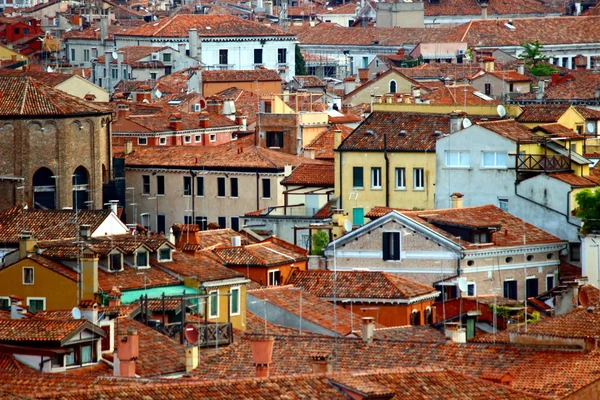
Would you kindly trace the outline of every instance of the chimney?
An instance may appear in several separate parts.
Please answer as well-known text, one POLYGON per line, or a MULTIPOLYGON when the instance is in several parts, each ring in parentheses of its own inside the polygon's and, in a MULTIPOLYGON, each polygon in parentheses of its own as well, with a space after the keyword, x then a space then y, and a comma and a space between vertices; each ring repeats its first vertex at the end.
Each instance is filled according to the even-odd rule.
POLYGON ((111 84, 111 79, 112 73, 111 68, 112 56, 112 52, 110 51, 105 51, 105 64, 106 78, 102 82, 106 84, 104 88, 108 90, 110 92, 112 92, 113 87, 111 84))
POLYGON ((236 124, 240 126, 242 131, 246 131, 247 129, 247 117, 244 115, 242 115, 236 114, 235 121, 236 124))
POLYGON ((207 105, 206 110, 210 113, 219 114, 219 115, 223 114, 223 101, 219 99, 214 99, 214 98, 207 101, 207 105))
POLYGON ((116 286, 113 286, 111 290, 107 293, 108 303, 109 301, 109 307, 118 307, 121 305, 121 301, 122 293, 116 286))
POLYGON ((120 51, 117 51, 117 82, 118 82, 128 77, 123 76, 123 69, 122 65, 124 61, 124 52, 120 51))
POLYGON ((199 363, 198 354, 198 346, 190 346, 192 347, 187 347, 185 351, 186 361, 186 372, 188 373, 197 368, 199 363))
POLYGON ((89 249, 84 249, 81 259, 81 272, 82 294, 82 299, 89 300, 95 300, 96 293, 98 292, 98 256, 89 249))
POLYGON ((356 82, 355 78, 351 77, 348 77, 344 79, 344 95, 346 95, 356 89, 356 82))
POLYGON ((334 149, 336 149, 341 145, 342 139, 342 131, 339 129, 335 129, 334 132, 334 149))
POLYGON ((579 304, 579 283, 575 281, 565 282, 566 289, 556 295, 554 300, 555 304, 554 311, 555 315, 560 315, 568 312, 576 308, 579 304))
POLYGON ((333 371, 332 367, 331 352, 314 352, 309 355, 311 362, 312 370, 314 374, 320 374, 329 373, 333 371))
POLYGON ((103 42, 108 39, 108 35, 109 23, 108 19, 105 15, 101 17, 100 26, 100 38, 102 42, 103 42))
POLYGON ((256 8, 258 9, 262 9, 263 7, 263 1, 261 0, 256 0, 256 8))
POLYGON ((284 177, 287 177, 291 175, 293 170, 293 169, 292 165, 288 164, 287 163, 284 167, 284 177))
POLYGON ((24 314, 25 310, 22 305, 22 303, 23 299, 14 296, 10 296, 10 299, 11 319, 21 319, 26 318, 24 314))
POLYGON ((583 70, 587 69, 588 60, 587 56, 580 54, 575 57, 574 63, 577 70, 583 70))
POLYGON ((124 151, 125 155, 131 154, 133 151, 133 144, 132 140, 128 139, 130 140, 125 140, 124 147, 124 151))
POLYGON ((410 88, 412 88, 412 95, 415 100, 415 102, 418 102, 420 100, 421 96, 421 90, 419 85, 414 85, 410 88))
POLYGON ((193 58, 197 58, 198 54, 198 34, 197 29, 193 28, 192 28, 188 30, 189 40, 189 56, 193 58))
POLYGON ((239 236, 232 236, 231 239, 231 243, 233 247, 237 247, 241 246, 241 237, 239 236))
POLYGON ((87 224, 81 224, 79 227, 80 234, 80 238, 86 240, 90 239, 91 235, 91 226, 87 224))
POLYGON ((256 377, 269 377, 269 365, 272 361, 272 357, 274 341, 274 337, 267 335, 257 335, 250 337, 252 356, 254 364, 256 368, 256 377))
POLYGON ((483 20, 487 19, 487 9, 488 7, 487 3, 483 3, 482 5, 481 3, 481 19, 483 19, 483 20))
POLYGON ((175 236, 173 231, 172 226, 169 230, 169 233, 168 238, 169 242, 175 246, 176 242, 175 236))
POLYGON ((98 305, 99 304, 94 301, 92 302, 81 302, 80 305, 82 316, 83 318, 87 320, 93 324, 97 324, 98 322, 98 305))
POLYGON ((170 123, 169 128, 174 131, 180 131, 182 128, 182 122, 181 115, 177 114, 173 114, 169 117, 169 121, 170 123))
POLYGON ((264 1, 263 4, 264 2, 265 15, 271 15, 273 14, 272 1, 264 1))
POLYGON ((200 127, 205 129, 209 128, 210 124, 209 121, 210 123, 209 115, 206 113, 201 113, 199 117, 199 125, 200 127))
POLYGON ((125 101, 119 101, 117 105, 117 119, 122 119, 126 118, 129 114, 129 103, 125 101))
POLYGON ((517 63, 517 72, 522 75, 525 73, 524 70, 524 62, 522 60, 518 60, 517 63))
POLYGON ((186 55, 186 44, 184 43, 179 43, 178 46, 178 50, 181 55, 186 55))
POLYGON ((109 200, 110 208, 112 213, 118 214, 118 205, 119 201, 117 200, 109 200))
POLYGON ((119 367, 118 372, 115 369, 115 374, 121 377, 135 378, 136 362, 139 355, 139 339, 137 330, 133 329, 130 329, 127 334, 122 337, 118 344, 117 355, 119 367))
POLYGON ((450 119, 450 133, 454 133, 462 129, 462 122, 465 117, 466 113, 462 112, 455 112, 457 111, 449 113, 450 119))
POLYGON ((458 192, 454 192, 450 197, 451 201, 451 208, 455 209, 458 208, 463 208, 463 199, 464 195, 458 192))
POLYGON ((369 69, 367 68, 362 68, 358 69, 358 74, 361 85, 362 84, 367 83, 365 82, 369 81, 369 69))
POLYGON ((538 87, 536 93, 536 98, 537 100, 541 100, 544 98, 545 88, 545 81, 541 80, 538 83, 538 87))
POLYGON ((459 323, 447 323, 445 326, 445 336, 453 342, 456 343, 466 343, 466 330, 461 327, 459 323))
POLYGON ((35 253, 35 247, 37 243, 31 231, 23 231, 19 236, 19 259, 25 258, 29 253, 35 253))
POLYGON ((225 99, 223 102, 223 112, 222 110, 223 115, 230 119, 231 120, 235 121, 235 112, 236 114, 235 102, 231 99, 225 99))
POLYGON ((361 332, 363 341, 367 343, 372 343, 373 339, 374 329, 374 325, 373 317, 363 317, 362 319, 361 332))

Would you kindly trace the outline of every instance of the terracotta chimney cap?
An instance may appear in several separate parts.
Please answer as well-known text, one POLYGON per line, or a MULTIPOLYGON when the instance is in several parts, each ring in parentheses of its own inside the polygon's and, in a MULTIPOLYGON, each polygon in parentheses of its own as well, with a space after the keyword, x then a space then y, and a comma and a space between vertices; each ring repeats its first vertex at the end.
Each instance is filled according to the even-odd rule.
POLYGON ((464 195, 458 192, 456 192, 450 195, 452 196, 449 197, 455 197, 460 198, 464 197, 464 195))
POLYGON ((309 357, 314 361, 325 361, 331 358, 332 354, 331 352, 321 351, 314 351, 310 352, 309 357))

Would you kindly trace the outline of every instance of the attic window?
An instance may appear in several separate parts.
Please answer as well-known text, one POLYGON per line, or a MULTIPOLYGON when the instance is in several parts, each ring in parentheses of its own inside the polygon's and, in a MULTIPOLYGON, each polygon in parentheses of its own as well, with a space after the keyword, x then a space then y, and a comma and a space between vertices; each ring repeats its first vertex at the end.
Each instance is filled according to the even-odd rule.
POLYGON ((123 269, 122 254, 120 253, 109 254, 109 270, 112 272, 120 271, 123 269))
POLYGON ((488 233, 486 232, 476 232, 473 234, 473 238, 472 243, 488 243, 488 233))
POLYGON ((171 261, 171 250, 169 247, 166 247, 159 249, 159 252, 158 257, 159 261, 171 261))
POLYGON ((141 251, 136 253, 136 267, 139 268, 147 268, 149 267, 148 262, 148 253, 145 251, 141 251))

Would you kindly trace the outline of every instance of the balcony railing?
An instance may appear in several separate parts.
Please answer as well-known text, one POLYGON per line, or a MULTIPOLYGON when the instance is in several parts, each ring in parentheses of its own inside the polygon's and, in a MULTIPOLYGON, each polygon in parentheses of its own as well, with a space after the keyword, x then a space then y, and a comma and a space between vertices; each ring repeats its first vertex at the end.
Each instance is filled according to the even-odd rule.
POLYGON ((234 69, 234 65, 232 64, 216 64, 218 65, 214 65, 213 68, 219 70, 230 70, 234 69))
POLYGON ((517 170, 520 172, 558 172, 569 171, 571 168, 571 164, 569 158, 561 155, 519 155, 517 158, 517 170))

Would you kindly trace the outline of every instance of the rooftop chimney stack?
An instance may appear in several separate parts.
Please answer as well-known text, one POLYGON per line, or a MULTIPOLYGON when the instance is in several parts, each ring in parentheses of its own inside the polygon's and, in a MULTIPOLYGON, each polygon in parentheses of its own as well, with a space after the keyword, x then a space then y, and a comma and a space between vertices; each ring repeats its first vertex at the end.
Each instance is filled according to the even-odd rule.
POLYGON ((125 155, 131 154, 133 151, 133 144, 132 140, 125 140, 124 147, 124 151, 125 155))
POLYGON ((451 208, 455 209, 458 208, 463 208, 463 199, 464 195, 458 192, 454 192, 450 197, 451 201, 451 208))
POLYGON ((331 356, 331 352, 313 352, 310 356, 312 370, 314 374, 320 374, 329 373, 333 371, 331 356))
POLYGON ((466 113, 462 112, 453 112, 449 114, 450 118, 450 133, 454 133, 462 129, 462 123, 465 117, 466 113))
POLYGON ((342 139, 342 132, 340 129, 336 129, 335 131, 334 129, 334 148, 336 149, 341 145, 342 139))
MULTIPOLYGON (((105 89, 112 93, 113 86, 111 84, 111 78, 112 74, 111 71, 112 51, 105 51, 105 55, 104 56, 106 79, 102 80, 105 85, 105 89)), ((117 110, 117 114, 118 116, 118 112, 117 110)))
POLYGON ((24 314, 25 310, 22 305, 22 299, 14 296, 10 296, 10 305, 11 319, 21 319, 26 318, 24 314))
POLYGON ((374 331, 374 321, 373 317, 363 317, 362 319, 361 332, 363 341, 367 343, 372 343, 373 339, 374 331))
POLYGON ((19 260, 27 256, 27 254, 35 253, 36 241, 31 231, 23 231, 19 236, 19 260))
POLYGON ((110 208, 112 213, 118 214, 118 205, 119 201, 117 200, 109 200, 110 208))
POLYGON ((101 17, 100 26, 100 31, 101 41, 103 42, 108 39, 108 34, 109 24, 108 17, 104 16, 101 17))
POLYGON ((80 235, 81 239, 86 239, 84 240, 90 239, 91 235, 91 226, 88 224, 81 224, 80 227, 80 235))
POLYGON ((522 75, 524 74, 524 62, 522 60, 518 60, 517 63, 517 72, 522 75))
POLYGON ((127 78, 123 73, 123 65, 122 67, 124 60, 124 52, 122 51, 117 51, 117 82, 119 82, 124 79, 128 79, 127 78))
POLYGON ((274 343, 274 337, 267 335, 259 335, 250 337, 252 354, 253 361, 256 368, 256 377, 269 377, 269 366, 272 360, 273 347, 274 343))
POLYGON ((481 3, 481 19, 485 20, 486 19, 487 19, 487 11, 488 6, 487 3, 483 3, 482 5, 481 3))
POLYGON ((192 347, 187 347, 185 351, 186 357, 186 372, 188 373, 197 368, 199 363, 198 356, 198 346, 190 346, 192 347))
POLYGON ((113 287, 107 294, 108 299, 109 303, 109 307, 118 307, 121 305, 121 301, 122 293, 116 286, 113 286, 113 287))
POLYGON ((82 301, 79 306, 80 306, 82 315, 83 318, 94 324, 98 324, 98 304, 94 301, 82 301))
POLYGON ((195 59, 198 55, 198 33, 196 28, 192 28, 188 30, 189 40, 189 56, 195 59))
POLYGON ((200 127, 205 129, 209 128, 210 123, 209 115, 206 113, 201 113, 199 117, 199 125, 200 127))
POLYGON ((233 247, 237 247, 241 246, 241 237, 239 236, 232 236, 231 239, 231 243, 233 247))
POLYGON ((352 77, 348 77, 346 78, 345 78, 343 83, 344 87, 344 94, 346 95, 356 89, 356 79, 352 77))
POLYGON ((118 376, 130 378, 135 378, 136 362, 139 355, 139 338, 137 330, 133 329, 130 329, 127 334, 122 337, 118 344, 117 354, 119 366, 118 371, 118 376))

